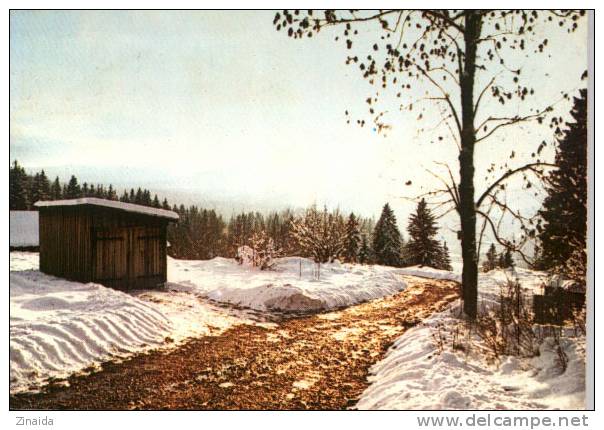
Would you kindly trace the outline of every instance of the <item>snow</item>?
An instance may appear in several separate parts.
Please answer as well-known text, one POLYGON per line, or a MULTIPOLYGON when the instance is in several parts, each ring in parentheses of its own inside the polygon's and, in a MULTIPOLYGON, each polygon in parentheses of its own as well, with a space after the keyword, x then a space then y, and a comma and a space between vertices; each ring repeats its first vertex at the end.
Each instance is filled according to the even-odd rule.
MULTIPOLYGON (((296 257, 277 258, 275 271, 264 271, 223 258, 201 261, 187 261, 168 258, 168 284, 166 289, 138 291, 129 295, 94 283, 82 284, 46 275, 38 272, 38 253, 10 252, 10 391, 15 392, 32 389, 52 378, 60 378, 95 367, 104 361, 120 359, 132 354, 158 348, 170 348, 191 336, 218 334, 238 323, 257 323, 249 319, 250 312, 212 304, 218 302, 259 311, 314 312, 334 309, 397 293, 407 287, 400 275, 459 280, 458 274, 426 267, 397 268, 378 266, 331 263, 318 266, 310 260, 296 257)), ((446 310, 431 317, 396 340, 384 359, 371 368, 370 385, 360 398, 357 409, 540 409, 551 408, 576 409, 584 407, 585 375, 584 359, 585 349, 584 337, 563 337, 562 344, 569 358, 568 369, 561 376, 556 364, 552 340, 547 338, 540 348, 540 355, 533 358, 503 357, 499 365, 488 363, 477 354, 453 351, 450 346, 439 353, 433 338, 435 326, 456 327, 460 304, 456 301, 446 310)), ((527 293, 539 293, 547 275, 526 269, 492 271, 479 276, 479 307, 494 305, 502 285, 509 278, 517 278, 527 293)), ((350 334, 345 329, 331 334, 336 342, 350 334)), ((301 389, 312 381, 296 381, 294 388, 301 389)))
POLYGON ((342 264, 338 262, 321 265, 320 272, 313 261, 301 258, 278 258, 275 271, 264 271, 223 258, 204 261, 187 261, 168 258, 168 284, 166 289, 137 291, 128 294, 93 283, 77 283, 38 272, 39 253, 10 252, 10 340, 11 392, 33 389, 51 378, 62 378, 85 369, 98 367, 99 363, 158 348, 169 347, 191 336, 218 334, 238 323, 267 324, 251 320, 251 311, 220 307, 212 302, 220 302, 259 311, 319 311, 337 308, 396 293, 406 287, 395 268, 342 264))
POLYGON ((168 290, 140 291, 133 294, 128 294, 96 284, 72 282, 38 272, 38 253, 24 252, 10 252, 10 392, 34 390, 52 378, 63 378, 82 371, 95 369, 104 361, 120 359, 136 353, 148 351, 152 349, 173 347, 191 336, 218 334, 236 324, 244 323, 253 324, 244 314, 229 313, 203 301, 197 295, 168 290))
POLYGON ((398 273, 405 275, 415 276, 433 279, 450 280, 458 282, 461 282, 461 276, 456 273, 449 271, 437 269, 427 266, 411 266, 398 269, 398 273))
POLYGON ((342 264, 338 262, 321 264, 320 269, 312 260, 296 257, 288 257, 277 259, 275 269, 262 271, 256 268, 238 264, 235 260, 217 257, 211 260, 197 261, 176 260, 168 257, 168 276, 170 287, 182 291, 195 292, 216 301, 263 311, 300 312, 316 312, 348 306, 365 301, 397 293, 406 287, 398 269, 383 266, 342 264))
POLYGON ((37 211, 10 211, 10 247, 18 247, 39 246, 38 212, 37 211))
MULTIPOLYGON (((456 301, 446 310, 436 314, 424 321, 422 325, 412 328, 396 340, 384 359, 371 367, 370 385, 361 396, 356 408, 363 409, 583 409, 585 392, 585 337, 566 336, 562 340, 562 345, 569 358, 568 368, 561 375, 555 359, 556 355, 551 337, 546 339, 540 347, 540 354, 534 358, 503 357, 500 364, 488 363, 476 352, 455 351, 447 344, 441 352, 437 349, 434 336, 438 327, 455 327, 459 322, 460 302, 456 301)), ((527 293, 541 293, 541 285, 546 279, 546 274, 525 269, 499 270, 479 275, 479 307, 494 305, 501 285, 507 278, 517 278, 527 293)), ((441 280, 444 274, 429 268, 413 268, 414 275, 434 276, 441 280)), ((477 337, 472 342, 481 342, 477 337)))
POLYGON ((10 262, 9 266, 11 271, 38 270, 39 268, 39 253, 35 252, 10 252, 10 262))
POLYGON ((85 284, 61 280, 32 270, 10 273, 10 337, 11 391, 18 391, 49 377, 65 377, 74 370, 82 369, 110 358, 161 344, 171 331, 170 321, 156 308, 124 293, 95 284, 85 284))
POLYGON ((138 213, 146 215, 177 220, 179 219, 179 215, 173 211, 139 205, 117 201, 90 197, 73 199, 66 200, 44 201, 38 201, 33 206, 40 207, 66 206, 91 205, 117 209, 129 212, 138 213))

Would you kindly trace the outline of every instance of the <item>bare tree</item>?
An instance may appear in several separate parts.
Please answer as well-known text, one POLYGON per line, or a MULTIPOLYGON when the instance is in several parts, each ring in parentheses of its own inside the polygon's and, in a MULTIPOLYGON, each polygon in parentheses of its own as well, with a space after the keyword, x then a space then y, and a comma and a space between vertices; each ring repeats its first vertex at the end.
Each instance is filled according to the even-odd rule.
POLYGON ((322 211, 317 209, 314 205, 305 211, 305 213, 295 218, 291 222, 291 234, 303 256, 312 258, 317 263, 324 263, 331 262, 341 257, 345 249, 346 229, 346 225, 342 216, 338 210, 329 212, 325 206, 322 211))
MULTIPOLYGON (((537 160, 512 170, 504 164, 505 171, 475 200, 475 146, 507 127, 530 121, 544 122, 547 118, 555 129, 562 120, 552 115, 554 101, 538 108, 529 107, 524 101, 536 92, 522 83, 522 68, 511 65, 509 59, 522 53, 538 54, 547 50, 548 38, 539 40, 537 27, 551 25, 570 33, 577 29, 584 11, 470 10, 453 10, 303 11, 276 12, 273 23, 278 31, 283 30, 292 38, 310 37, 331 26, 342 32, 334 38, 352 51, 356 38, 360 38, 359 26, 377 22, 379 33, 367 56, 349 55, 346 63, 357 66, 363 77, 377 87, 377 91, 367 98, 368 110, 376 130, 386 133, 391 127, 384 118, 388 111, 377 107, 378 102, 390 88, 397 97, 408 101, 399 108, 412 111, 415 106, 423 106, 417 119, 422 118, 426 105, 438 110, 442 118, 438 125, 444 127, 458 147, 459 176, 457 180, 447 165, 448 177, 438 177, 444 187, 427 194, 447 197, 437 203, 447 212, 456 211, 459 215, 463 268, 462 275, 464 311, 471 318, 476 318, 478 261, 476 234, 477 215, 484 218, 482 232, 489 226, 499 242, 514 250, 521 249, 518 244, 502 238, 491 212, 495 207, 529 224, 499 197, 505 181, 514 176, 530 173, 540 175, 548 165, 537 160), (516 102, 514 106, 527 108, 524 113, 502 114, 504 105, 516 102), (420 86, 422 97, 413 100, 411 86, 420 86), (495 110, 484 100, 490 96, 503 107, 495 110)), ((357 119, 357 124, 364 127, 365 119, 357 119)))

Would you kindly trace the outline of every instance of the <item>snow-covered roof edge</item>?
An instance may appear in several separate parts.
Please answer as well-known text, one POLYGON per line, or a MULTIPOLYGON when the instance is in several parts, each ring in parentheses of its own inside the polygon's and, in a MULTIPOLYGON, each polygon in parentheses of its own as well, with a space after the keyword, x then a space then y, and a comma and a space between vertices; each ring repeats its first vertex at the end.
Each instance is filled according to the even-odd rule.
POLYGON ((128 203, 91 197, 87 197, 85 198, 72 199, 66 200, 44 201, 38 201, 33 206, 40 207, 67 206, 90 205, 105 207, 130 212, 174 220, 179 220, 179 215, 173 211, 128 203))

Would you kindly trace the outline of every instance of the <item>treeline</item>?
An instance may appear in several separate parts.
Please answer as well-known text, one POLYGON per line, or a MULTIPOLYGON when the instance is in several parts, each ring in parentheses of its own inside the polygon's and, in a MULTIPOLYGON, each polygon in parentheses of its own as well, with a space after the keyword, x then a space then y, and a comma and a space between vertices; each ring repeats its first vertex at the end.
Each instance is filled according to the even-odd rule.
MULTIPOLYGON (((209 259, 218 256, 236 258, 241 247, 257 247, 260 242, 266 245, 267 241, 258 241, 259 236, 269 238, 277 256, 298 256, 313 257, 312 252, 297 237, 295 227, 305 215, 297 215, 290 209, 275 211, 265 214, 258 212, 245 212, 234 214, 227 220, 215 211, 192 206, 188 208, 182 205, 171 209, 179 214, 180 219, 178 223, 170 225, 168 229, 168 239, 171 245, 169 253, 176 258, 187 259, 209 259)), ((320 214, 326 214, 332 223, 322 225, 326 230, 335 226, 341 226, 344 222, 344 216, 338 211, 328 212, 325 208, 320 214)), ((369 234, 373 228, 374 220, 367 218, 358 218, 358 233, 369 234)), ((328 257, 344 259, 343 246, 337 245, 337 251, 328 257)), ((340 230, 337 236, 332 237, 334 243, 343 243, 344 231, 340 230)), ((316 230, 316 241, 326 239, 316 230)), ((322 242, 325 246, 330 247, 326 242, 322 242)), ((319 212, 314 208, 308 210, 319 212)))
POLYGON ((9 204, 10 210, 35 210, 34 203, 38 201, 69 199, 88 197, 94 197, 138 204, 160 208, 171 209, 166 198, 161 203, 157 195, 152 198, 149 190, 139 188, 135 191, 134 189, 125 190, 119 198, 112 184, 107 185, 101 184, 90 184, 86 182, 80 183, 74 174, 67 183, 60 182, 58 175, 51 183, 44 170, 29 175, 16 159, 10 167, 9 176, 9 204))
POLYGON ((435 217, 423 198, 418 204, 415 212, 410 215, 407 226, 408 240, 404 240, 398 229, 395 215, 387 203, 383 208, 382 213, 376 225, 372 238, 372 247, 368 250, 370 262, 398 267, 415 266, 427 266, 444 270, 452 270, 448 246, 445 241, 441 242, 436 239, 439 229, 435 217))
POLYGON ((307 209, 303 214, 291 218, 289 238, 293 240, 295 255, 311 258, 318 263, 332 262, 336 259, 345 262, 367 264, 377 264, 398 267, 417 265, 428 266, 445 270, 451 270, 449 251, 446 242, 441 243, 436 238, 438 227, 434 216, 423 199, 418 204, 416 212, 409 217, 408 225, 409 241, 405 241, 397 226, 397 220, 389 204, 385 204, 380 217, 375 225, 369 220, 357 217, 353 212, 346 216, 337 211, 320 210, 313 206, 307 209))
POLYGON ((67 183, 61 183, 57 176, 51 183, 43 170, 31 175, 15 160, 10 169, 10 210, 33 210, 35 201, 96 197, 176 211, 180 217, 179 222, 169 224, 167 234, 170 245, 168 252, 172 257, 183 259, 210 259, 218 256, 236 258, 241 247, 251 248, 256 252, 267 254, 265 250, 252 248, 270 245, 270 254, 274 256, 300 256, 310 258, 319 263, 331 262, 336 260, 353 263, 389 265, 399 267, 411 265, 424 265, 450 270, 450 261, 447 245, 436 240, 438 229, 434 217, 423 199, 418 205, 416 213, 410 217, 408 227, 409 239, 406 243, 397 226, 396 218, 390 206, 386 204, 378 221, 351 213, 312 206, 301 212, 297 213, 290 209, 265 214, 258 212, 245 212, 234 214, 227 220, 213 209, 207 209, 196 206, 170 205, 167 199, 160 200, 158 196, 143 188, 124 190, 119 197, 113 185, 80 183, 74 174, 67 183))
POLYGON ((348 263, 376 264, 400 267, 414 265, 422 265, 451 271, 449 251, 445 242, 441 243, 436 238, 438 227, 434 216, 423 199, 418 205, 417 210, 409 219, 408 227, 409 239, 406 243, 398 228, 396 218, 388 203, 384 206, 379 220, 375 223, 372 219, 360 217, 353 213, 344 213, 339 210, 329 210, 325 206, 321 209, 313 205, 298 215, 290 210, 274 212, 265 217, 259 213, 243 213, 231 217, 226 229, 226 256, 236 257, 239 249, 245 246, 253 255, 290 256, 299 256, 309 258, 318 263, 325 263, 337 260, 348 263))
POLYGON ((495 269, 502 268, 502 269, 511 268, 515 266, 511 250, 509 248, 505 248, 502 252, 498 254, 495 245, 491 244, 486 254, 485 259, 482 265, 483 272, 487 272, 495 269))

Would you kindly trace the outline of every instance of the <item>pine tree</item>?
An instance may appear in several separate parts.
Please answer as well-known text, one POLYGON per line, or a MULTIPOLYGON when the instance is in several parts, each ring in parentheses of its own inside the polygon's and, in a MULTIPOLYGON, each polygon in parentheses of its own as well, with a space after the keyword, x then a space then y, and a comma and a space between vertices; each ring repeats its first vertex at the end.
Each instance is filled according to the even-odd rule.
POLYGON ((356 216, 352 212, 348 219, 346 226, 345 240, 344 249, 344 254, 343 256, 346 262, 352 263, 356 263, 358 259, 360 240, 359 222, 356 216))
POLYGON ((367 235, 363 234, 361 239, 361 243, 358 255, 358 259, 359 263, 363 264, 367 264, 371 262, 371 251, 369 247, 369 242, 367 238, 367 235))
POLYGON ((380 218, 376 224, 373 234, 373 242, 372 246, 374 259, 377 264, 387 265, 397 267, 401 266, 401 260, 402 238, 397 226, 396 218, 388 203, 386 203, 383 208, 380 218))
POLYGON ((110 184, 107 190, 107 193, 106 198, 110 200, 118 200, 118 198, 117 194, 112 185, 113 184, 110 184))
POLYGON ((574 121, 567 123, 568 128, 558 140, 558 146, 555 158, 556 169, 552 170, 546 180, 546 189, 548 194, 539 213, 543 221, 538 227, 539 250, 540 252, 536 266, 541 269, 551 269, 564 266, 573 253, 577 256, 577 251, 582 254, 585 262, 587 207, 587 91, 583 89, 575 99, 571 114, 574 121))
POLYGON ((512 253, 510 249, 507 249, 505 254, 504 261, 507 268, 510 268, 515 266, 515 263, 513 259, 512 253))
POLYGON ((242 214, 233 215, 228 224, 228 234, 227 232, 229 256, 233 257, 237 255, 238 248, 247 244, 253 232, 253 214, 241 213, 242 214))
POLYGON ((146 206, 152 206, 153 204, 150 192, 149 190, 145 189, 143 192, 143 199, 142 204, 146 206))
POLYGON ((499 257, 498 267, 501 268, 510 268, 514 266, 514 263, 512 253, 510 249, 506 247, 506 250, 501 253, 499 257))
POLYGON ((50 198, 53 200, 59 200, 63 198, 62 189, 59 179, 58 175, 53 182, 51 189, 50 198))
POLYGON ((157 195, 156 193, 152 202, 152 206, 155 208, 161 208, 161 204, 157 195))
POLYGON ((437 267, 442 256, 442 252, 439 242, 435 239, 438 229, 434 216, 423 198, 417 205, 416 212, 410 216, 407 230, 410 236, 409 241, 405 247, 406 263, 410 265, 424 265, 433 267, 437 267))
POLYGON ((491 271, 497 267, 499 263, 496 249, 494 244, 492 243, 489 248, 486 254, 486 260, 483 262, 482 269, 485 272, 491 271))
POLYGON ((34 202, 48 200, 51 192, 50 187, 50 183, 43 169, 41 172, 35 174, 31 187, 31 203, 36 203, 34 202))
POLYGON ((443 270, 451 271, 452 269, 450 258, 449 251, 446 241, 439 247, 439 256, 436 268, 443 270))
POLYGON ((505 268, 505 253, 503 252, 501 253, 500 253, 497 259, 497 263, 496 267, 499 268, 505 268))
POLYGON ((16 159, 9 171, 9 204, 10 210, 28 210, 30 203, 28 193, 28 179, 25 171, 18 163, 16 159))
MULTIPOLYGON (((95 189, 93 191, 93 196, 101 199, 106 197, 106 193, 103 185, 101 184, 97 184, 95 189)), ((92 186, 91 189, 92 191, 92 186)))
POLYGON ((81 189, 76 177, 72 175, 65 191, 65 198, 69 199, 73 199, 81 197, 81 189))
POLYGON ((141 187, 137 188, 136 194, 133 201, 136 204, 142 205, 143 203, 143 192, 141 188, 139 188, 141 187))
POLYGON ((168 202, 167 198, 164 198, 164 199, 162 203, 162 208, 166 210, 170 210, 171 208, 168 202))
POLYGON ((290 220, 294 218, 293 213, 289 209, 279 212, 271 212, 266 218, 266 232, 273 240, 276 248, 280 249, 283 255, 292 255, 295 253, 290 233, 290 227, 291 223, 290 220))

